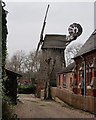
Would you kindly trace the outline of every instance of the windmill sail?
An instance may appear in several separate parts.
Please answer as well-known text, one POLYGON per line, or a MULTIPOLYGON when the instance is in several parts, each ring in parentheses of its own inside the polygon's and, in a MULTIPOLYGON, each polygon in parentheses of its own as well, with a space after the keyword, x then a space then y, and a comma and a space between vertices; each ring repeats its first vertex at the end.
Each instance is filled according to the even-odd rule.
POLYGON ((44 29, 46 24, 46 20, 49 7, 49 4, 48 4, 45 16, 42 29, 41 31, 40 38, 37 48, 35 56, 36 57, 38 53, 40 45, 41 45, 43 41, 43 37, 44 29))

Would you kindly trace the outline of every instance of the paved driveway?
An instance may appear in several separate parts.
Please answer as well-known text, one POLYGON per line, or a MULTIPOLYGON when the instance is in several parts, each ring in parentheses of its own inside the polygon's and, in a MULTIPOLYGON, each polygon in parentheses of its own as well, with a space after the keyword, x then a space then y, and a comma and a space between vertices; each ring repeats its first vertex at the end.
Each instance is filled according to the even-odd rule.
POLYGON ((16 106, 16 112, 18 116, 18 118, 92 118, 95 116, 93 115, 88 113, 77 109, 74 109, 70 107, 66 106, 66 104, 62 104, 52 101, 45 101, 38 98, 35 98, 32 94, 28 95, 24 95, 23 94, 19 95, 19 100, 23 102, 18 102, 18 104, 16 106))

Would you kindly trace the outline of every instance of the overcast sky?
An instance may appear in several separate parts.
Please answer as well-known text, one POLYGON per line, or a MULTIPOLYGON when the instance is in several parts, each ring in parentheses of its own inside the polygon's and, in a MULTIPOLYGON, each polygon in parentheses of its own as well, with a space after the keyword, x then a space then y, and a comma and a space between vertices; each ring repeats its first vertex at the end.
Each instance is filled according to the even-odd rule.
MULTIPOLYGON (((43 23, 45 13, 48 3, 44 2, 21 2, 6 2, 6 10, 9 12, 7 17, 8 23, 7 22, 8 28, 8 38, 7 36, 8 45, 7 43, 8 48, 7 48, 9 56, 12 56, 14 52, 15 52, 18 50, 24 50, 28 53, 30 51, 36 50, 37 45, 39 41, 40 34, 43 23)), ((61 34, 68 35, 68 29, 69 25, 76 22, 77 23, 81 24, 81 25, 83 28, 83 32, 81 36, 75 41, 74 40, 74 44, 78 42, 84 44, 84 43, 88 38, 94 30, 94 3, 92 2, 54 2, 50 3, 50 6, 47 19, 47 23, 46 25, 44 34, 61 34)), ((70 46, 72 44, 71 42, 70 46)))

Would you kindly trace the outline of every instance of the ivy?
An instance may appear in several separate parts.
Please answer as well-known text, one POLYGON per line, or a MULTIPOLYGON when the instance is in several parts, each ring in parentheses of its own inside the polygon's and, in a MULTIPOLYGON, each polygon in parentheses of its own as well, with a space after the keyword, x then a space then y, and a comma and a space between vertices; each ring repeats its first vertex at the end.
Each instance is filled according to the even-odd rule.
POLYGON ((6 58, 7 52, 7 48, 6 44, 8 31, 7 28, 7 19, 6 21, 7 13, 8 13, 4 8, 5 4, 3 1, 4 6, 2 6, 2 76, 3 80, 5 75, 6 77, 5 70, 6 58))
MULTIPOLYGON (((8 35, 7 26, 7 19, 6 21, 7 13, 8 13, 4 8, 5 4, 6 3, 2 2, 2 40, 0 45, 2 45, 2 120, 9 120, 14 119, 12 120, 17 120, 17 116, 18 115, 14 114, 14 107, 7 96, 6 96, 4 91, 6 91, 6 89, 4 85, 5 81, 7 80, 7 76, 5 70, 6 61, 7 49, 6 42, 7 44, 7 33, 8 35)), ((1 1, 0 3, 1 5, 1 1)))

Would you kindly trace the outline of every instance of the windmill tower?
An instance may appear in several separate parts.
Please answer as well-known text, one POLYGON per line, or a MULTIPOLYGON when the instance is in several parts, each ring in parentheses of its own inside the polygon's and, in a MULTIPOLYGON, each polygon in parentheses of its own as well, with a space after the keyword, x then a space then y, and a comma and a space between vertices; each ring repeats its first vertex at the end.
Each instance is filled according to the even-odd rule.
POLYGON ((60 70, 66 66, 65 60, 65 56, 64 51, 65 50, 67 45, 74 40, 76 40, 78 36, 80 36, 82 32, 82 28, 79 24, 75 23, 69 26, 68 32, 69 30, 69 34, 68 36, 66 35, 50 34, 46 34, 43 40, 43 34, 46 23, 46 19, 49 7, 49 6, 48 4, 47 10, 46 12, 44 21, 43 26, 40 37, 40 41, 39 41, 36 53, 36 54, 35 58, 37 56, 39 49, 40 45, 41 47, 42 53, 42 57, 40 65, 40 69, 38 73, 38 78, 39 82, 45 83, 45 86, 50 83, 51 86, 56 86, 56 73, 60 71, 60 70))

